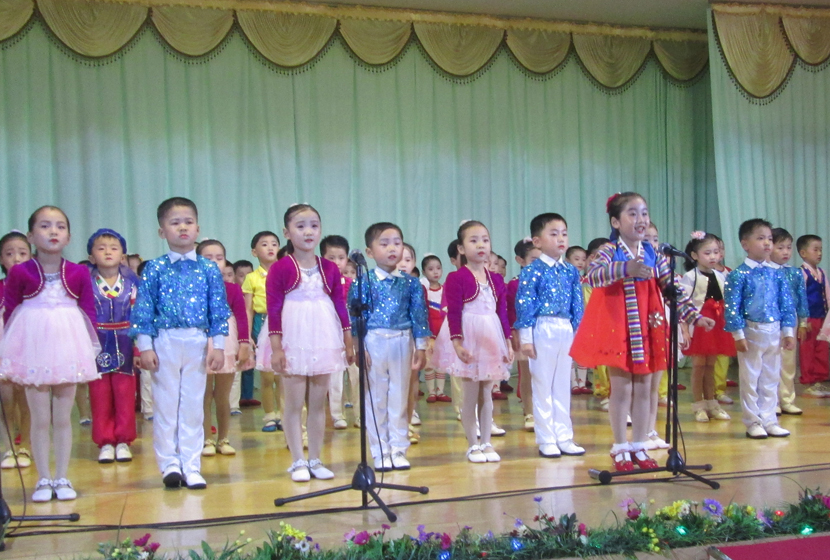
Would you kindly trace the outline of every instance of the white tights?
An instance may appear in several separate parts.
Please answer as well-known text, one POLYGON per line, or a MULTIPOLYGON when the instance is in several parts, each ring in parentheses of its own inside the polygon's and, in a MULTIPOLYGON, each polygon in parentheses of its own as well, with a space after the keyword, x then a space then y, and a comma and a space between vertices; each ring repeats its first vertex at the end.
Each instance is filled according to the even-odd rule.
POLYGON ((490 443, 493 412, 492 391, 492 380, 477 381, 461 378, 463 397, 461 412, 462 423, 469 446, 478 445, 479 439, 476 434, 477 426, 477 419, 480 432, 480 444, 484 445, 490 443))
POLYGON ((323 441, 326 413, 326 399, 329 388, 330 378, 329 374, 311 376, 293 375, 282 375, 282 387, 285 400, 282 423, 284 434, 291 453, 293 462, 304 459, 302 436, 302 418, 303 404, 307 402, 308 457, 312 459, 319 459, 323 441))
POLYGON ((652 374, 633 374, 617 368, 609 368, 609 374, 611 385, 611 393, 609 403, 609 416, 615 444, 627 444, 627 416, 630 410, 632 421, 632 442, 646 442, 648 432, 653 429, 654 423, 649 424, 652 413, 652 396, 659 385, 659 377, 652 374))
POLYGON ((74 404, 76 384, 62 384, 52 386, 26 387, 26 395, 31 413, 31 438, 33 458, 40 478, 52 479, 50 467, 50 429, 51 427, 55 454, 55 479, 66 478, 72 446, 72 429, 70 415, 74 404))

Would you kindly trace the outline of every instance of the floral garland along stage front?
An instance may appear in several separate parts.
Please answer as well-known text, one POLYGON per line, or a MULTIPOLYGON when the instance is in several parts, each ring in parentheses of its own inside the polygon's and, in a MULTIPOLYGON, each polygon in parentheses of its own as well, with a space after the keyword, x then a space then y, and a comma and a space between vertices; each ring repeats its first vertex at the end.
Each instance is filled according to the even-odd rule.
MULTIPOLYGON (((830 497, 807 488, 800 494, 798 502, 779 509, 759 508, 731 503, 724 506, 713 498, 701 501, 679 500, 650 514, 648 510, 653 501, 640 504, 629 498, 621 503, 622 520, 612 527, 588 528, 578 521, 575 514, 549 515, 542 510, 542 497, 534 497, 540 508, 531 525, 517 518, 512 532, 500 535, 475 533, 466 525, 454 538, 447 533, 428 532, 423 525, 418 527, 418 535, 386 539, 387 524, 375 532, 351 530, 344 535, 344 547, 325 551, 309 534, 280 521, 278 530, 269 533, 269 538, 254 550, 246 549, 253 541, 241 532, 240 537, 220 550, 214 550, 204 541, 201 548, 178 556, 192 560, 228 560, 237 558, 249 560, 381 560, 385 559, 444 560, 502 559, 519 560, 616 555, 632 557, 638 552, 664 553, 670 549, 749 540, 786 535, 810 535, 815 532, 830 531, 830 497)), ((99 551, 106 559, 133 560, 153 560, 160 557, 157 543, 151 543, 148 534, 139 539, 99 545, 99 551)))

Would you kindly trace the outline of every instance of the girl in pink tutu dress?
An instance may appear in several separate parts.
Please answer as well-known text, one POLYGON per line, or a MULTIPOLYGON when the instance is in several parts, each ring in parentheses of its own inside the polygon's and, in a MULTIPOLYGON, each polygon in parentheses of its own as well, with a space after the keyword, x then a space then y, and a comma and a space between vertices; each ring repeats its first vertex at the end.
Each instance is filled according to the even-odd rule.
POLYGON ((76 493, 67 477, 72 441, 70 414, 74 401, 76 385, 100 378, 95 361, 100 347, 95 329, 96 313, 89 272, 85 266, 73 264, 63 259, 62 252, 70 239, 70 223, 63 211, 54 206, 44 206, 35 211, 29 219, 28 239, 37 249, 36 258, 14 266, 9 272, 5 288, 5 334, 0 354, 0 378, 24 385, 31 413, 32 450, 39 478, 32 500, 38 502, 50 501, 55 494, 59 500, 73 500, 76 493), (54 434, 55 464, 54 479, 50 468, 50 428, 54 434))
POLYGON ((330 479, 335 475, 321 463, 320 456, 325 426, 326 400, 331 374, 341 374, 354 360, 350 323, 341 282, 341 273, 334 262, 317 257, 315 253, 321 234, 321 221, 318 212, 308 204, 294 204, 284 214, 284 235, 287 239, 288 255, 271 266, 266 282, 269 345, 264 345, 262 361, 270 363, 274 371, 281 375, 285 400, 283 428, 293 463, 289 470, 295 482, 305 482, 311 478, 330 479), (301 412, 307 398, 308 460, 304 457, 302 437, 301 412))
POLYGON ((506 287, 500 274, 490 273, 487 266, 491 249, 489 231, 480 221, 466 221, 458 230, 459 253, 466 258, 466 265, 448 275, 444 287, 447 309, 447 323, 452 341, 452 352, 443 344, 435 343, 435 365, 461 380, 463 397, 461 416, 469 447, 466 458, 472 463, 497 462, 500 458, 490 442, 493 407, 491 390, 493 383, 508 379, 514 352, 510 343, 511 332, 507 317, 506 287), (476 434, 478 424, 481 428, 480 441, 476 434))
MULTIPOLYGON (((6 450, 0 462, 0 468, 7 469, 18 467, 24 468, 31 466, 31 455, 28 449, 30 445, 30 415, 24 387, 3 379, 0 383, 0 396, 8 425, 8 431, 0 425, 0 438, 6 450), (8 433, 20 433, 20 442, 14 450, 8 433)), ((31 248, 26 235, 14 229, 0 239, 0 267, 6 276, 14 265, 31 260, 31 248)), ((2 344, 3 327, 4 291, 5 279, 0 282, 0 344, 2 344)))
MULTIPOLYGON (((198 254, 216 263, 222 273, 228 304, 232 312, 228 320, 229 334, 226 338, 224 352, 225 360, 222 368, 217 371, 206 370, 208 375, 204 401, 204 419, 203 423, 205 438, 202 456, 215 456, 217 452, 222 455, 235 455, 236 451, 230 444, 228 436, 230 417, 230 394, 235 372, 252 367, 250 342, 244 297, 240 286, 233 282, 233 268, 226 259, 224 245, 217 240, 204 240, 195 248, 198 254), (217 434, 216 441, 212 437, 211 432, 212 404, 216 406, 217 434)), ((208 338, 208 355, 212 349, 212 340, 208 338)))

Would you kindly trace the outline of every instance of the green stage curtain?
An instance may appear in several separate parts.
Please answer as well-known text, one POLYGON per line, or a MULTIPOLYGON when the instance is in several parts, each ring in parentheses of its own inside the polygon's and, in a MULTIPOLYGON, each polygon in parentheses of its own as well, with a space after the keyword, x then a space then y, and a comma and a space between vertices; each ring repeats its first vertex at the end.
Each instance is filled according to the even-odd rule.
POLYGON ((572 56, 557 74, 542 80, 519 69, 502 49, 487 71, 461 82, 435 71, 414 43, 396 62, 379 70, 355 62, 338 41, 303 71, 280 70, 250 53, 248 44, 235 32, 209 57, 191 60, 172 54, 146 29, 122 52, 106 60, 81 60, 59 48, 37 21, 22 37, 0 48, 0 208, 1 227, 25 229, 25 220, 34 208, 47 202, 63 207, 72 221, 73 241, 67 256, 82 259, 87 236, 98 227, 112 227, 126 235, 132 251, 152 258, 166 250, 157 233, 155 208, 162 199, 176 194, 193 198, 200 208, 201 236, 223 240, 231 260, 248 257, 250 236, 264 228, 282 233, 282 214, 290 203, 309 202, 321 212, 324 233, 345 234, 355 247, 363 247, 362 232, 374 221, 398 222, 421 256, 426 250, 442 256, 462 219, 479 219, 490 227, 494 250, 511 260, 513 243, 529 234, 529 220, 541 211, 560 211, 569 221, 572 244, 586 244, 591 238, 609 233, 604 201, 614 191, 634 189, 646 195, 663 238, 684 244, 690 230, 719 228, 713 166, 709 77, 682 88, 671 83, 653 59, 626 90, 611 94, 592 84, 572 56))
MULTIPOLYGON (((710 17, 710 70, 718 199, 720 204, 721 224, 728 247, 730 266, 739 264, 745 257, 738 240, 738 229, 741 221, 758 217, 770 220, 774 226, 786 228, 795 238, 806 233, 815 233, 827 239, 830 217, 830 197, 827 192, 830 173, 830 70, 797 63, 790 78, 776 95, 764 100, 751 99, 742 92, 732 80, 717 47, 712 30, 710 17)), ((801 264, 794 252, 793 265, 801 264)))

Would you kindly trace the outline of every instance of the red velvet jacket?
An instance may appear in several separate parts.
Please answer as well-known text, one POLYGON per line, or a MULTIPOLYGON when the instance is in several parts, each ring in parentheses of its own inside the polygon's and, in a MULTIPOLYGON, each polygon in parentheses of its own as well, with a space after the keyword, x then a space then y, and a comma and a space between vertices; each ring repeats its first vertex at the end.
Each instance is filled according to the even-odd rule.
MULTIPOLYGON (((4 319, 7 324, 12 313, 24 300, 29 299, 39 294, 45 285, 45 279, 41 265, 35 257, 27 261, 13 266, 9 272, 5 282, 5 302, 4 319)), ((97 324, 95 305, 89 269, 85 266, 76 264, 63 259, 60 266, 60 275, 63 286, 71 297, 78 301, 78 305, 88 317, 94 328, 97 324)))
MULTIPOLYGON (((444 285, 444 296, 447 306, 447 317, 451 338, 463 338, 462 327, 462 311, 464 304, 473 300, 479 295, 479 284, 471 270, 465 266, 458 270, 449 274, 444 285)), ((497 274, 493 274, 485 269, 486 276, 496 301, 496 312, 501 322, 505 339, 511 339, 511 329, 507 315, 507 306, 506 289, 503 278, 497 274)))
MULTIPOLYGON (((268 272, 266 280, 266 300, 269 334, 282 334, 282 311, 285 299, 285 295, 298 287, 301 281, 301 273, 299 265, 293 255, 288 255, 272 265, 268 272)), ((350 329, 350 321, 341 280, 341 274, 336 264, 331 261, 317 257, 317 261, 323 281, 323 289, 331 298, 344 331, 350 329)))

